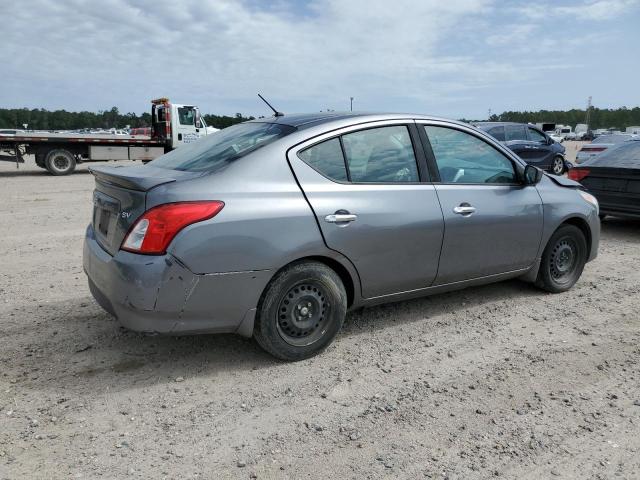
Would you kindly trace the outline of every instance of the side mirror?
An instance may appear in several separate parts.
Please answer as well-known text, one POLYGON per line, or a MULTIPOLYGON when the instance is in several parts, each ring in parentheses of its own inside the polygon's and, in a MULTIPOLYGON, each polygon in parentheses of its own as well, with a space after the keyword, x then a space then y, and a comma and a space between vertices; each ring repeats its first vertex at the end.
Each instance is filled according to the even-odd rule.
POLYGON ((536 185, 541 181, 543 174, 542 170, 532 165, 526 165, 524 172, 524 181, 525 185, 536 185))
POLYGON ((549 145, 551 145, 556 142, 550 137, 547 137, 547 144, 549 145))
POLYGON ((202 128, 201 115, 199 109, 195 109, 195 127, 198 128, 202 128))

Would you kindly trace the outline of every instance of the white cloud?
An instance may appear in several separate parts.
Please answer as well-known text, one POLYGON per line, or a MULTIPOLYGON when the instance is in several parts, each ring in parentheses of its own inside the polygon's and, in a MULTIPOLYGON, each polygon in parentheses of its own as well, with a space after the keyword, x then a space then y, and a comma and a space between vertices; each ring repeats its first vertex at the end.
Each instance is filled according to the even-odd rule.
POLYGON ((609 20, 620 17, 623 14, 640 5, 640 0, 590 0, 571 5, 558 5, 557 1, 550 4, 540 3, 535 3, 516 8, 529 19, 540 20, 551 17, 563 17, 569 20, 573 19, 590 21, 609 20))
MULTIPOLYGON (((521 47, 539 34, 542 22, 531 12, 526 23, 519 17, 505 17, 505 9, 494 0, 394 0, 315 0, 301 15, 285 0, 269 5, 228 0, 103 0, 97 3, 78 0, 35 0, 4 3, 3 37, 0 46, 3 67, 0 105, 98 109, 118 105, 123 110, 146 111, 149 99, 161 95, 201 105, 205 111, 225 113, 262 113, 262 108, 255 95, 259 90, 285 111, 346 108, 349 96, 355 95, 357 108, 429 111, 457 101, 461 105, 468 101, 468 92, 543 78, 547 72, 564 68, 562 61, 550 56, 529 57, 510 44, 519 42, 521 47)), ((595 15, 603 8, 610 14, 637 1, 602 0, 587 3, 579 15, 595 15)), ((546 13, 552 4, 543 4, 546 13)))

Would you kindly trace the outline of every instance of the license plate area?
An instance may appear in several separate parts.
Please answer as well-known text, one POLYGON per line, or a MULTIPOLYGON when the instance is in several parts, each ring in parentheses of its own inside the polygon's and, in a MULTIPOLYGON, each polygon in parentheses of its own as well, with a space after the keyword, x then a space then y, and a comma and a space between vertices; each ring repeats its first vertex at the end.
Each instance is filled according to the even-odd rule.
POLYGON ((111 235, 113 232, 119 209, 119 201, 100 192, 96 191, 94 194, 94 216, 93 221, 94 229, 98 235, 98 238, 108 243, 111 235))
POLYGON ((98 230, 103 236, 107 237, 109 232, 110 214, 109 210, 103 209, 98 209, 97 213, 98 219, 99 217, 98 224, 98 230))

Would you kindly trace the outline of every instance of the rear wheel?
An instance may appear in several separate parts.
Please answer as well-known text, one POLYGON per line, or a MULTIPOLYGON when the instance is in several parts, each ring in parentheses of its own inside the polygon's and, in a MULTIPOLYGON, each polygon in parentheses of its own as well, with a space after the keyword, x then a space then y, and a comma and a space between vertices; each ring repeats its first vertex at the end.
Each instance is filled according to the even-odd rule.
POLYGON ((553 234, 544 250, 536 283, 538 287, 553 293, 557 293, 566 291, 573 287, 582 274, 587 257, 587 243, 584 235, 578 227, 571 225, 563 225, 553 234))
POLYGON ((66 175, 72 173, 75 169, 76 163, 74 155, 69 151, 62 149, 56 149, 50 151, 47 155, 45 161, 45 165, 48 171, 53 175, 66 175))
POLYGON ((556 157, 555 157, 553 161, 551 170, 554 175, 561 175, 564 173, 565 169, 564 161, 562 157, 558 156, 556 157))
POLYGON ((290 266, 279 272, 267 287, 258 307, 254 331, 254 337, 260 346, 275 357, 289 361, 301 360, 313 356, 329 345, 341 328, 346 314, 347 298, 343 283, 337 274, 327 266, 318 262, 301 262, 290 266))

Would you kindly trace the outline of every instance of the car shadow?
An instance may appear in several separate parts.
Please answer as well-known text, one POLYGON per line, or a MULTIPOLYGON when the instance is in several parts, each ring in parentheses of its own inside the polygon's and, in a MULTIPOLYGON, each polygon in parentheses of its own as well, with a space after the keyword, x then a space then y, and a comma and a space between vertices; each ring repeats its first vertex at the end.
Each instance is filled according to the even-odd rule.
MULTIPOLYGON (((120 390, 173 382, 178 378, 206 377, 265 368, 277 368, 283 364, 266 353, 252 340, 235 335, 153 336, 129 331, 120 326, 115 319, 100 309, 90 296, 69 301, 22 308, 10 312, 9 318, 16 319, 37 315, 40 320, 26 323, 14 320, 11 324, 3 326, 6 349, 3 355, 6 365, 5 372, 17 377, 16 386, 24 389, 86 392, 109 385, 110 389, 120 390)), ((399 324, 408 324, 439 316, 466 305, 480 305, 488 302, 539 295, 541 291, 516 280, 439 295, 363 309, 349 313, 340 336, 351 336, 387 328, 399 324)))
MULTIPOLYGON (((35 177, 48 176, 54 178, 47 170, 43 169, 34 170, 32 169, 25 169, 23 170, 17 169, 15 170, 0 170, 0 178, 25 177, 35 177)), ((90 174, 90 171, 87 169, 79 169, 74 171, 71 175, 85 175, 90 174)))
POLYGON ((640 219, 635 219, 606 216, 601 222, 601 232, 603 236, 625 237, 640 238, 640 219))

